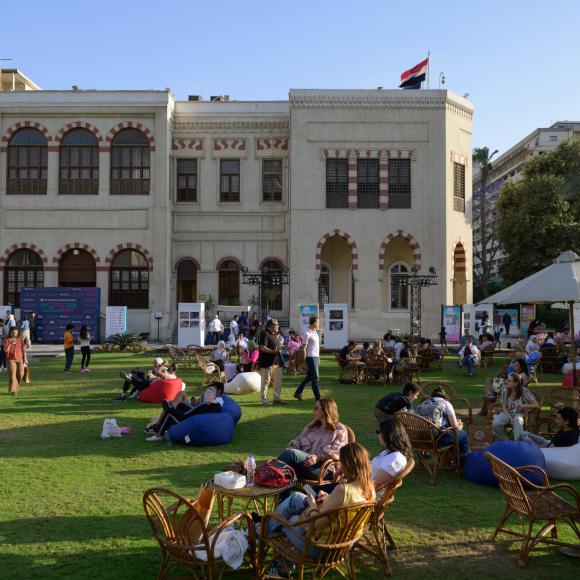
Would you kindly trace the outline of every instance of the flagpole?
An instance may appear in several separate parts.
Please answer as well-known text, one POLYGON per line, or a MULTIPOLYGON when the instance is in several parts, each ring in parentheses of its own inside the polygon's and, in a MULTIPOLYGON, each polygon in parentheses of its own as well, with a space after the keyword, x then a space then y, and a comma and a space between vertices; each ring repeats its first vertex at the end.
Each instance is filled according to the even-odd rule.
POLYGON ((430 87, 430 51, 428 51, 428 55, 427 72, 427 89, 431 88, 430 87))

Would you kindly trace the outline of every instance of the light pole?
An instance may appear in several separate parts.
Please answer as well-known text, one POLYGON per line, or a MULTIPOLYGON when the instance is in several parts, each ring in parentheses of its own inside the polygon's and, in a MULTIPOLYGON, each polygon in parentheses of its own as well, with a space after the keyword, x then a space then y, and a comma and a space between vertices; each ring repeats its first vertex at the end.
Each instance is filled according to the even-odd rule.
POLYGON ((400 273, 391 275, 391 286, 394 287, 410 288, 411 299, 410 300, 410 331, 411 337, 416 338, 421 337, 422 327, 422 311, 421 307, 422 299, 422 288, 437 285, 437 275, 434 267, 429 267, 429 274, 423 275, 419 275, 419 267, 413 266, 410 273, 400 273))

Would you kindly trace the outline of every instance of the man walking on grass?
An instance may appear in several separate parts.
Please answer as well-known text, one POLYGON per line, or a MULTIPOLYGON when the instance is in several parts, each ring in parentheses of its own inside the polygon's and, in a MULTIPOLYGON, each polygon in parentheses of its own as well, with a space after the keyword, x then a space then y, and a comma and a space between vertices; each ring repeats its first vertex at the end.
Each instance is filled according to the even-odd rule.
POLYGON ((306 376, 297 388, 293 396, 299 400, 303 400, 302 394, 307 384, 311 383, 313 393, 316 400, 320 400, 320 394, 318 386, 319 376, 319 368, 320 358, 318 329, 319 325, 319 318, 312 315, 309 319, 309 327, 302 337, 302 347, 305 354, 305 361, 307 368, 307 372, 306 376))

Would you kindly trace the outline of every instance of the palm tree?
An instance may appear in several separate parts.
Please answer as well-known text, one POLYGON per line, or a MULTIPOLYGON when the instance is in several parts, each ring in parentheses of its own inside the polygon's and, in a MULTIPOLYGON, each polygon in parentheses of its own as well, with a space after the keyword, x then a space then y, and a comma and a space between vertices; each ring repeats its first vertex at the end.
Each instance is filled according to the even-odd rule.
POLYGON ((499 151, 495 150, 490 154, 489 147, 473 148, 472 158, 474 167, 477 165, 480 169, 480 186, 479 195, 474 197, 474 210, 478 205, 479 213, 479 228, 480 232, 479 241, 479 248, 474 242, 473 247, 474 257, 479 258, 479 271, 474 268, 474 276, 479 289, 480 296, 483 298, 487 295, 487 285, 490 280, 495 256, 499 248, 499 244, 494 241, 494 233, 493 228, 488 228, 487 221, 487 182, 492 166, 491 160, 499 151))

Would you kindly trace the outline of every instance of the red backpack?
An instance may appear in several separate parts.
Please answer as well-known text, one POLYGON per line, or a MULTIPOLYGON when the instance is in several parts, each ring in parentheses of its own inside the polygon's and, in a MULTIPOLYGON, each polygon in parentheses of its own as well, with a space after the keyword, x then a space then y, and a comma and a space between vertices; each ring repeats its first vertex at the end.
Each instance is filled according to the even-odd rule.
POLYGON ((258 485, 270 488, 279 488, 287 485, 292 484, 296 481, 296 475, 294 469, 284 462, 277 459, 270 459, 264 464, 257 468, 255 473, 254 480, 255 484, 258 485))

